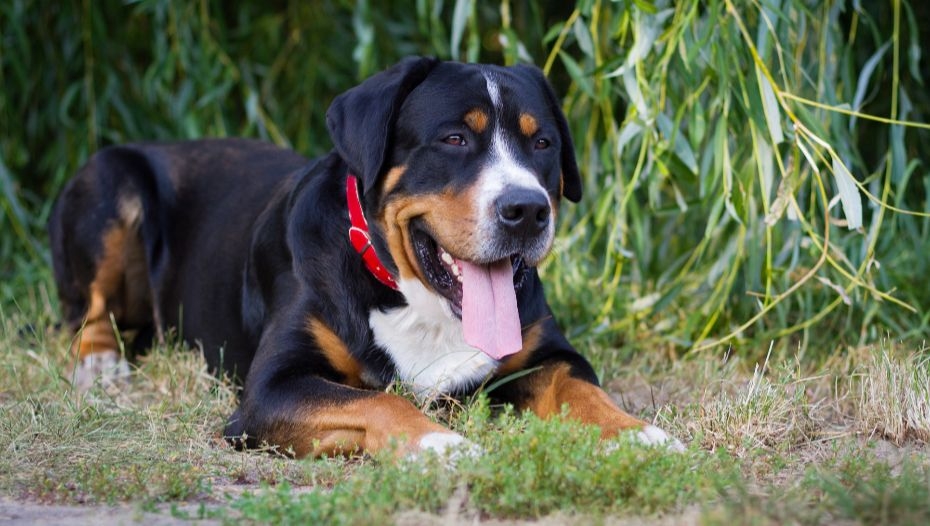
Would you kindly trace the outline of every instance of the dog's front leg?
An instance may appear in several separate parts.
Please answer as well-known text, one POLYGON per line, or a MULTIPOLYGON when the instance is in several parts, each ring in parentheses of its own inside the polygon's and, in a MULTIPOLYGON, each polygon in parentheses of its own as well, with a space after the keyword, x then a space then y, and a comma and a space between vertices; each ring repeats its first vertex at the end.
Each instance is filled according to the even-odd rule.
POLYGON ((312 376, 285 380, 279 377, 274 383, 249 383, 240 407, 230 419, 226 429, 226 437, 239 444, 244 436, 247 447, 270 445, 298 457, 343 455, 363 452, 373 454, 392 447, 398 456, 415 455, 424 451, 444 452, 465 441, 463 437, 431 421, 409 401, 397 395, 353 388, 319 377, 312 376))
POLYGON ((599 426, 602 439, 610 439, 627 430, 635 432, 635 437, 646 444, 663 444, 675 451, 683 450, 682 444, 663 430, 625 412, 616 405, 606 392, 597 385, 597 380, 589 364, 579 355, 571 351, 526 368, 533 371, 502 385, 497 393, 491 393, 503 401, 513 404, 518 410, 528 410, 543 418, 559 415, 566 409, 568 418, 587 424, 599 426))

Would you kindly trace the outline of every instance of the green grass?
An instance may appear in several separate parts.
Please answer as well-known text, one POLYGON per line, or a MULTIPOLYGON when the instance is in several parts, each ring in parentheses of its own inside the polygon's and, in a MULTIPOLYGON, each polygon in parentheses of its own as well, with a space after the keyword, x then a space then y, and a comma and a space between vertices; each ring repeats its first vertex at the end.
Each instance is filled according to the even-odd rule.
POLYGON ((374 458, 292 460, 267 452, 234 452, 219 437, 224 422, 234 405, 234 389, 209 375, 199 354, 178 344, 157 346, 134 367, 130 384, 78 393, 69 384, 68 336, 54 327, 43 305, 24 304, 21 312, 2 315, 0 382, 0 493, 18 500, 87 506, 128 502, 147 512, 188 518, 207 517, 225 522, 371 524, 398 521, 428 522, 551 518, 560 522, 587 523, 635 517, 647 524, 662 520, 706 523, 821 524, 841 520, 864 523, 917 524, 930 520, 930 464, 926 421, 912 418, 904 429, 887 426, 894 417, 930 411, 930 399, 920 398, 928 368, 926 350, 913 351, 891 341, 878 348, 851 349, 846 355, 812 368, 773 356, 759 363, 733 355, 724 361, 698 356, 672 361, 647 356, 607 372, 604 384, 627 409, 662 426, 690 444, 687 452, 678 455, 632 443, 625 437, 610 446, 598 442, 595 430, 559 419, 548 421, 488 406, 485 397, 424 409, 480 445, 485 455, 460 459, 453 470, 440 460, 394 461, 389 454, 374 458), (910 412, 898 412, 900 400, 911 400, 910 412))
POLYGON ((414 510, 434 514, 447 512, 504 518, 536 518, 559 512, 573 515, 650 514, 674 509, 683 502, 693 502, 710 494, 709 480, 700 474, 706 470, 732 469, 732 463, 705 453, 676 455, 623 442, 611 452, 599 444, 594 431, 561 421, 544 422, 532 417, 516 417, 511 415, 471 434, 488 452, 479 458, 460 460, 452 471, 440 459, 412 462, 375 461, 357 468, 347 480, 325 489, 298 493, 289 485, 249 493, 234 503, 225 513, 260 522, 313 522, 363 524, 377 524, 397 512, 414 510))
POLYGON ((886 459, 877 457, 869 449, 852 452, 837 453, 819 465, 807 469, 799 480, 777 487, 771 486, 766 488, 734 487, 726 489, 719 505, 703 512, 702 522, 709 525, 722 524, 828 524, 833 523, 917 525, 927 523, 930 511, 930 470, 923 455, 903 459, 901 466, 891 467, 886 459))
POLYGON ((930 467, 907 464, 895 475, 885 461, 860 450, 831 460, 839 466, 809 468, 796 482, 755 485, 741 477, 732 458, 703 455, 702 459, 669 457, 658 460, 639 448, 628 448, 604 458, 592 453, 599 466, 577 477, 588 481, 569 483, 564 476, 553 476, 547 484, 557 489, 555 499, 543 490, 538 501, 511 508, 516 501, 527 500, 541 488, 532 483, 503 485, 507 493, 486 495, 474 490, 476 468, 467 465, 452 475, 440 470, 425 472, 411 481, 408 466, 394 467, 369 466, 354 473, 351 481, 321 491, 299 492, 287 484, 247 494, 216 515, 231 520, 261 523, 383 524, 386 517, 405 509, 401 517, 432 517, 432 521, 456 519, 465 522, 478 518, 535 519, 558 510, 562 522, 592 523, 623 516, 640 517, 646 524, 662 516, 673 517, 690 506, 701 505, 701 511, 687 515, 704 524, 823 524, 842 519, 865 524, 920 524, 930 518, 930 467), (612 475, 609 492, 597 478, 602 475, 612 475), (657 480, 651 477, 682 477, 657 480))
POLYGON ((69 383, 70 365, 65 355, 69 342, 49 326, 40 324, 23 334, 17 324, 23 317, 4 318, 3 364, 0 368, 4 386, 0 392, 4 415, 0 430, 5 450, 0 467, 7 474, 2 485, 7 491, 14 490, 41 501, 66 502, 110 503, 127 500, 165 500, 195 498, 209 490, 209 481, 195 463, 210 446, 209 435, 202 434, 205 428, 212 427, 231 406, 232 392, 208 375, 201 359, 194 353, 174 347, 159 350, 141 363, 133 376, 133 389, 123 391, 98 389, 84 395, 75 391, 69 383), (60 477, 62 468, 68 475, 60 477))
POLYGON ((840 3, 758 2, 678 2, 668 10, 578 8, 548 55, 554 72, 561 61, 572 78, 565 105, 580 143, 579 160, 589 170, 585 188, 592 200, 570 212, 562 233, 573 244, 551 263, 557 297, 569 308, 569 326, 581 326, 589 338, 612 335, 637 349, 668 347, 698 351, 726 344, 741 352, 771 340, 792 350, 797 340, 803 352, 830 353, 839 341, 853 345, 880 338, 884 328, 900 336, 926 334, 926 297, 922 288, 892 285, 897 279, 923 268, 923 262, 905 269, 899 265, 927 246, 926 165, 912 146, 927 140, 925 107, 897 108, 898 96, 923 83, 902 65, 905 41, 911 50, 926 45, 917 31, 911 4, 892 1, 892 16, 876 16, 877 5, 841 12, 840 3), (879 131, 870 110, 899 124, 879 131))

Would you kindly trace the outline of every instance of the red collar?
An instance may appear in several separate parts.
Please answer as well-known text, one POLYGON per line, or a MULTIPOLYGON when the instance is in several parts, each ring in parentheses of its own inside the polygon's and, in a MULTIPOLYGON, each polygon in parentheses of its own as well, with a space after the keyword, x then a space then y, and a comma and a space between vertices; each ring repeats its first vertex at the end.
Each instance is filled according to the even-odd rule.
POLYGON ((358 188, 357 179, 354 175, 348 173, 346 189, 347 204, 351 226, 349 230, 349 239, 354 248, 361 256, 367 268, 380 282, 394 290, 398 290, 398 285, 393 277, 380 260, 372 244, 367 221, 364 215, 358 188))

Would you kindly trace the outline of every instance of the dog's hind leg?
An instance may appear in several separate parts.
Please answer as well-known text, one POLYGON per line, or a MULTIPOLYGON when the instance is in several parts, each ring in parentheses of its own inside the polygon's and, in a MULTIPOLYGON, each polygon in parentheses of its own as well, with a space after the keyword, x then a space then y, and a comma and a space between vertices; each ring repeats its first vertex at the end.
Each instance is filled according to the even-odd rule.
POLYGON ((70 350, 75 361, 72 379, 77 388, 86 389, 97 383, 114 384, 125 378, 129 371, 116 328, 140 328, 152 324, 152 304, 145 253, 139 231, 142 218, 141 198, 127 185, 120 186, 106 162, 96 159, 80 172, 59 198, 49 225, 55 275, 63 312, 75 334, 70 350))
POLYGON ((73 382, 79 389, 87 389, 99 380, 104 385, 116 383, 128 375, 128 367, 118 340, 117 325, 138 317, 139 296, 145 294, 137 284, 146 283, 144 260, 136 226, 121 217, 117 224, 108 229, 103 237, 103 252, 98 262, 96 275, 88 287, 88 307, 84 317, 83 327, 79 329, 72 344, 72 353, 76 361, 73 382))

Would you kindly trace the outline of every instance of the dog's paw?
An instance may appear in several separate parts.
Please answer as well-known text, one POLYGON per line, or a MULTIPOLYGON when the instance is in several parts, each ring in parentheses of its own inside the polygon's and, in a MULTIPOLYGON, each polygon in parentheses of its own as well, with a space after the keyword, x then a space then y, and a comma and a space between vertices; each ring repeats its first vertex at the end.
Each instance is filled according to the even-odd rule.
POLYGON ((91 354, 81 359, 75 368, 73 375, 73 384, 79 391, 86 391, 97 385, 106 389, 116 386, 120 386, 128 382, 130 371, 128 363, 115 351, 106 351, 91 354))
POLYGON ((465 458, 476 458, 484 454, 481 448, 461 435, 451 432, 432 432, 424 435, 417 441, 417 452, 413 453, 409 458, 419 459, 425 454, 436 455, 452 468, 457 462, 465 458))
POLYGON ((681 452, 685 451, 684 445, 676 438, 670 435, 662 429, 653 425, 647 425, 633 435, 635 440, 641 443, 652 446, 665 447, 668 451, 681 452))

